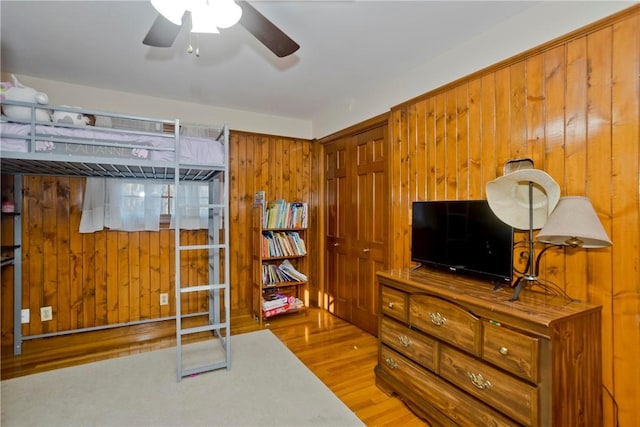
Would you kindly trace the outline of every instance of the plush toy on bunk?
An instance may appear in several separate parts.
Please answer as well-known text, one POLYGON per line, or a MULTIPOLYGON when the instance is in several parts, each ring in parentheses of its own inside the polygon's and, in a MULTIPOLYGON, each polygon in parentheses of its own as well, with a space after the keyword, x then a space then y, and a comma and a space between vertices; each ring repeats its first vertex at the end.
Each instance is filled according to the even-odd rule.
MULTIPOLYGON (((3 100, 33 103, 44 105, 48 104, 48 97, 45 93, 37 91, 32 88, 24 86, 13 74, 11 82, 2 82, 0 85, 0 98, 3 100)), ((31 113, 30 108, 16 105, 7 105, 3 103, 2 108, 2 112, 7 118, 22 121, 31 121, 31 113)), ((36 121, 51 122, 51 111, 48 109, 38 109, 36 111, 36 121)))
MULTIPOLYGON (((63 105, 54 110, 42 108, 35 108, 35 120, 39 122, 51 122, 70 125, 79 126, 93 125, 95 118, 90 115, 85 115, 80 112, 80 107, 75 107, 63 105)), ((3 100, 45 105, 49 102, 47 94, 26 86, 19 81, 15 75, 11 75, 11 82, 0 82, 0 98, 3 100)), ((25 122, 31 121, 31 108, 18 105, 10 105, 3 103, 2 108, 3 115, 10 120, 25 122)))

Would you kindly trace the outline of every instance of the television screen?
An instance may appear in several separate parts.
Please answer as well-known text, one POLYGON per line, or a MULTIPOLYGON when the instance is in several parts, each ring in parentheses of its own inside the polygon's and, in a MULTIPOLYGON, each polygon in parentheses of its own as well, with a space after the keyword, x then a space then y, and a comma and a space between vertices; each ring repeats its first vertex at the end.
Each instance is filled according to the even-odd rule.
POLYGON ((510 283, 513 275, 513 228, 499 220, 490 208, 486 200, 454 200, 449 201, 413 201, 411 248, 411 260, 429 266, 488 279, 494 282, 510 283))

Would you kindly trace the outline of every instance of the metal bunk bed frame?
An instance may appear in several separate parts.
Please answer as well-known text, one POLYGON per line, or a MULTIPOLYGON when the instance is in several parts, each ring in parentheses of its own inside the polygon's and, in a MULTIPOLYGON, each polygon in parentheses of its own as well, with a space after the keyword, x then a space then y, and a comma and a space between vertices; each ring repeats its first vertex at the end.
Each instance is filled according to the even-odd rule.
MULTIPOLYGON (((14 194, 22 196, 22 174, 94 177, 107 177, 155 179, 174 183, 174 200, 178 200, 178 194, 181 190, 181 183, 189 181, 207 182, 209 189, 209 203, 205 206, 209 212, 208 245, 184 246, 180 241, 181 210, 175 209, 175 270, 176 316, 28 336, 23 336, 21 325, 22 295, 22 254, 20 249, 21 221, 19 217, 15 217, 14 226, 17 249, 14 253, 14 355, 21 354, 23 341, 30 339, 174 319, 176 323, 177 379, 203 372, 225 368, 229 371, 231 358, 230 303, 229 280, 230 275, 229 256, 229 131, 226 125, 220 129, 217 139, 223 143, 224 156, 222 164, 216 165, 181 163, 180 120, 168 120, 60 106, 44 105, 2 100, 0 104, 22 106, 31 110, 31 120, 20 122, 32 126, 28 137, 3 133, 4 138, 24 139, 28 141, 28 152, 1 151, 0 159, 1 173, 14 174, 14 194), (37 141, 43 141, 111 147, 141 148, 137 145, 121 144, 100 140, 86 140, 37 135, 36 125, 59 125, 49 122, 39 122, 35 120, 36 110, 42 108, 59 110, 155 124, 160 130, 155 132, 110 128, 95 128, 107 132, 123 132, 129 134, 162 136, 175 139, 173 162, 138 159, 110 158, 95 156, 75 156, 52 153, 38 153, 35 149, 37 141), (224 356, 223 360, 195 367, 183 367, 183 336, 210 331, 222 345, 224 356), (208 283, 194 286, 183 286, 180 275, 181 253, 192 250, 207 250, 209 261, 208 283), (186 328, 182 326, 181 296, 186 293, 208 291, 208 325, 186 328), (173 126, 173 134, 164 133, 165 125, 173 126), (220 240, 220 229, 224 234, 220 240)), ((16 211, 20 212, 22 197, 16 197, 15 203, 16 211)), ((85 128, 81 126, 62 124, 68 128, 85 128)), ((168 150, 154 146, 153 150, 168 150)))

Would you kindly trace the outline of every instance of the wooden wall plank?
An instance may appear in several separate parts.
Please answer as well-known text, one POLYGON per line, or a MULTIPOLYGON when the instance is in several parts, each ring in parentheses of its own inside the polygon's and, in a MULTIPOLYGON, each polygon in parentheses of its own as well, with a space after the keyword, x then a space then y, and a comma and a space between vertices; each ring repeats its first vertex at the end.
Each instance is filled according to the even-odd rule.
MULTIPOLYGON (((587 192, 607 234, 611 236, 611 222, 612 217, 610 188, 612 184, 611 162, 602 159, 611 159, 611 142, 612 130, 611 113, 612 57, 610 48, 612 44, 612 28, 608 27, 587 37, 588 74, 587 102, 589 106, 587 113, 587 192)), ((614 390, 613 381, 613 336, 612 307, 613 301, 612 250, 606 249, 588 251, 587 272, 589 286, 587 299, 602 305, 603 386, 610 391, 614 390)), ((603 393, 604 420, 615 420, 615 407, 608 393, 603 393)))
POLYGON ((466 125, 466 131, 468 135, 468 162, 469 166, 468 183, 469 188, 468 195, 469 199, 484 199, 484 191, 485 183, 482 173, 482 153, 481 134, 482 128, 481 91, 482 87, 480 79, 476 79, 469 82, 467 104, 468 102, 468 117, 466 125))
MULTIPOLYGON (((415 155, 413 164, 414 164, 417 172, 413 175, 419 175, 421 174, 426 177, 427 173, 427 158, 426 154, 428 145, 427 138, 427 113, 426 115, 427 101, 416 103, 416 120, 415 129, 416 135, 414 147, 415 155)), ((421 180, 416 180, 416 189, 413 200, 425 200, 427 193, 427 182, 426 178, 421 180)))
POLYGON ((446 154, 447 150, 446 131, 446 114, 445 107, 446 103, 444 94, 440 94, 435 97, 435 166, 432 176, 427 178, 433 180, 435 186, 435 190, 433 196, 435 200, 445 200, 447 196, 446 189, 446 154))
MULTIPOLYGON (((150 292, 150 308, 149 317, 153 319, 161 317, 161 309, 159 304, 160 298, 160 293, 163 292, 161 280, 161 266, 160 249, 161 251, 160 237, 163 232, 153 232, 149 234, 149 270, 150 292)), ((172 301, 171 295, 168 295, 168 300, 172 301)))
POLYGON ((614 395, 620 407, 620 425, 632 425, 637 419, 637 407, 640 383, 640 367, 637 362, 640 358, 640 326, 637 321, 640 310, 640 211, 640 168, 640 83, 638 77, 640 73, 640 14, 613 25, 612 54, 612 131, 611 176, 613 261, 613 313, 614 395))
POLYGON ((57 223, 55 239, 57 243, 56 254, 58 268, 56 281, 57 295, 57 299, 56 303, 57 311, 53 318, 57 330, 66 330, 70 329, 71 318, 70 279, 70 228, 71 224, 70 209, 72 202, 70 198, 69 178, 62 178, 57 181, 56 196, 56 223, 57 223))
MULTIPOLYGON (((458 198, 458 151, 457 128, 457 103, 456 92, 455 88, 445 93, 444 104, 444 148, 445 152, 444 173, 444 197, 448 200, 454 200, 458 198)), ((408 176, 406 181, 411 182, 411 180, 408 176)))
MULTIPOLYGON (((42 176, 33 182, 34 186, 30 187, 23 206, 27 206, 27 212, 29 220, 29 227, 23 227, 23 242, 28 241, 28 262, 23 264, 23 271, 29 271, 29 279, 33 286, 23 287, 23 302, 28 301, 28 307, 30 308, 33 321, 28 324, 28 335, 35 335, 41 334, 43 330, 40 318, 40 308, 42 304, 44 296, 41 286, 44 281, 44 259, 42 245, 44 240, 43 231, 43 210, 40 202, 43 197, 42 190, 44 186, 42 176), (29 292, 25 296, 25 291, 29 292)), ((23 218, 23 225, 27 224, 24 220, 28 217, 23 218)))
MULTIPOLYGON (((87 240, 90 236, 94 236, 93 246, 90 246, 85 250, 89 257, 93 256, 93 264, 85 267, 91 269, 93 266, 93 276, 95 280, 95 293, 94 298, 90 298, 87 294, 86 303, 89 309, 93 306, 95 320, 93 326, 101 326, 109 324, 109 308, 108 271, 109 267, 108 260, 108 245, 107 232, 101 231, 99 232, 87 234, 87 240), (94 248, 92 256, 88 248, 94 248)), ((87 292, 92 292, 88 288, 87 292)))
MULTIPOLYGON (((564 184, 561 194, 566 195, 586 195, 587 131, 587 125, 586 121, 588 105, 587 100, 587 58, 586 54, 587 42, 585 37, 570 42, 567 46, 567 65, 566 86, 572 89, 566 91, 565 120, 565 151, 564 184)), ((587 254, 583 249, 566 249, 567 260, 563 280, 566 292, 574 298, 585 300, 587 296, 587 285, 585 281, 587 254)))
POLYGON ((426 166, 423 172, 423 180, 426 186, 426 192, 420 200, 429 200, 435 197, 437 185, 435 179, 437 165, 436 146, 436 117, 437 113, 435 109, 436 105, 435 99, 425 99, 426 106, 425 113, 426 130, 425 135, 425 146, 426 166))
MULTIPOLYGON (((138 319, 142 320, 151 318, 152 295, 151 291, 150 274, 150 236, 151 232, 139 232, 139 278, 139 314, 138 319)), ((159 295, 154 301, 155 303, 159 304, 159 295)))
POLYGON ((512 158, 511 147, 511 127, 510 123, 511 117, 511 75, 510 68, 506 68, 497 71, 495 75, 495 107, 494 114, 496 115, 495 120, 495 137, 496 143, 495 147, 496 163, 496 177, 503 175, 503 167, 506 161, 512 158))
POLYGON ((176 301, 175 290, 170 280, 170 272, 174 270, 173 266, 175 263, 174 254, 170 249, 174 240, 174 231, 164 230, 159 231, 159 252, 158 250, 159 264, 158 274, 159 282, 159 293, 167 293, 168 295, 169 305, 164 305, 159 307, 160 317, 168 317, 171 313, 175 313, 175 307, 176 301))
MULTIPOLYGON (((561 188, 563 187, 564 151, 564 113, 565 97, 566 65, 565 58, 566 50, 563 45, 544 53, 544 72, 545 120, 545 147, 544 170, 548 173, 557 181, 561 188)), ((560 250, 551 250, 545 253, 540 274, 541 278, 563 286, 562 280, 564 268, 564 257, 560 250)))
POLYGON ((516 159, 528 157, 529 153, 527 141, 527 109, 528 105, 526 81, 527 76, 526 71, 526 62, 522 61, 514 64, 509 68, 510 94, 510 102, 509 109, 510 113, 509 130, 509 149, 510 147, 509 159, 516 159))
POLYGON ((118 232, 102 232, 106 234, 106 250, 107 261, 106 278, 107 300, 107 324, 115 324, 119 323, 118 307, 119 301, 119 290, 118 259, 118 232))
MULTIPOLYGON (((417 108, 415 105, 408 108, 408 124, 407 128, 408 132, 407 145, 407 156, 406 171, 409 176, 421 175, 420 169, 417 168, 417 161, 416 161, 418 153, 417 149, 418 143, 418 123, 417 108)), ((407 194, 410 200, 414 200, 417 198, 418 190, 418 183, 421 180, 409 180, 407 183, 407 194)), ((366 163, 361 159, 357 159, 355 163, 359 164, 366 163)), ((356 150, 356 156, 361 156, 360 150, 356 150)))
POLYGON ((469 125, 468 120, 469 105, 468 104, 468 85, 464 84, 455 89, 456 103, 456 160, 457 166, 456 173, 457 193, 456 198, 461 199, 470 199, 470 168, 468 130, 469 125))
POLYGON ((486 197, 485 190, 486 183, 494 179, 503 173, 498 174, 496 140, 496 107, 495 102, 496 98, 495 89, 495 75, 491 74, 481 78, 480 108, 481 112, 481 133, 479 143, 482 154, 482 166, 481 164, 483 182, 482 189, 484 197, 486 197))
POLYGON ((129 233, 120 231, 113 234, 116 234, 117 248, 116 256, 118 292, 117 297, 117 313, 118 323, 123 323, 131 321, 131 314, 130 312, 131 304, 129 292, 130 283, 129 274, 129 259, 128 255, 129 251, 129 233))

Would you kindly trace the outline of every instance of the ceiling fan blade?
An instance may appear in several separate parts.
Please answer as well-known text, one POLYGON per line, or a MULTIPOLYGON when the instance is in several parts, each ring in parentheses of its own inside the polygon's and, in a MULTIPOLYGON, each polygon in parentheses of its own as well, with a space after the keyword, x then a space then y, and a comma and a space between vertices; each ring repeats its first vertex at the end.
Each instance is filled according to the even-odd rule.
POLYGON ((143 41, 143 44, 155 47, 171 47, 173 44, 182 26, 173 23, 165 18, 159 13, 143 41))
POLYGON ((277 56, 283 58, 293 53, 301 47, 246 1, 237 1, 238 5, 242 8, 242 14, 239 23, 277 56))

